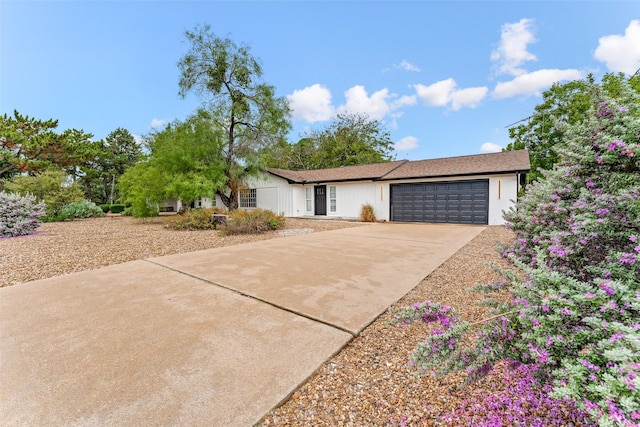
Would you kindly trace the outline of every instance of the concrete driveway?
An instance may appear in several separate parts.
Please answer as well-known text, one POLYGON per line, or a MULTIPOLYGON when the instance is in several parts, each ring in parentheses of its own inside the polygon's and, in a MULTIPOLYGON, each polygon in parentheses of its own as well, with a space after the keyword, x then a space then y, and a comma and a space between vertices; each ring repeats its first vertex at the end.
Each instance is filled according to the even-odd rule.
POLYGON ((421 280, 484 229, 478 226, 398 224, 374 224, 366 226, 281 238, 261 242, 136 261, 0 289, 0 421, 2 425, 39 426, 160 426, 252 426, 267 412, 285 400, 314 371, 421 280))

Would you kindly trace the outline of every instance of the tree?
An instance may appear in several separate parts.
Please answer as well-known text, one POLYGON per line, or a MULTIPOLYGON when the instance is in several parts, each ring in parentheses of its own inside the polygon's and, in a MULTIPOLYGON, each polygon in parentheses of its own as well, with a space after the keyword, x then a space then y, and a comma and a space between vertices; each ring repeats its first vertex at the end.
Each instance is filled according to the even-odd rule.
POLYGON ((225 131, 219 128, 214 118, 206 110, 200 110, 184 122, 175 121, 162 130, 146 137, 149 154, 140 162, 126 171, 120 179, 120 188, 125 202, 132 205, 134 216, 143 217, 157 215, 157 204, 171 198, 177 198, 187 205, 192 201, 201 197, 210 197, 227 186, 227 179, 225 172, 224 150, 226 147, 225 131))
POLYGON ((184 98, 191 92, 195 92, 205 102, 216 131, 224 130, 225 138, 220 167, 225 179, 226 188, 217 188, 216 193, 230 210, 238 208, 238 194, 245 177, 261 169, 261 152, 284 138, 290 127, 289 118, 289 105, 284 97, 276 97, 274 87, 260 81, 263 72, 258 60, 251 55, 247 45, 237 46, 231 39, 217 37, 211 30, 209 25, 195 27, 194 31, 185 31, 186 38, 190 43, 190 49, 180 60, 178 64, 181 74, 179 85, 179 94, 184 98))
POLYGON ((303 170, 318 169, 316 155, 319 149, 317 143, 318 141, 312 138, 306 137, 299 140, 298 143, 292 144, 284 140, 279 142, 265 151, 264 156, 265 165, 269 167, 292 170, 303 170))
POLYGON ((96 141, 95 155, 81 166, 82 175, 81 180, 88 198, 101 203, 111 203, 118 198, 117 187, 119 179, 127 169, 135 165, 142 153, 141 148, 131 133, 123 128, 117 128, 108 135, 105 140, 96 141))
POLYGON ((76 129, 67 130, 62 135, 54 132, 58 125, 58 120, 37 120, 28 116, 24 116, 14 110, 13 118, 6 114, 0 117, 0 177, 7 178, 18 173, 28 172, 33 173, 47 169, 53 166, 60 168, 73 168, 79 163, 87 159, 92 155, 91 144, 92 135, 76 129))
POLYGON ((70 203, 80 202, 84 201, 84 195, 79 185, 71 181, 66 173, 59 169, 49 169, 30 175, 24 175, 14 176, 11 181, 6 182, 7 190, 25 197, 29 195, 35 196, 38 201, 46 203, 46 214, 49 220, 56 219, 59 212, 62 207, 70 203))
MULTIPOLYGON (((533 181, 541 176, 539 169, 549 170, 557 163, 559 158, 555 147, 562 141, 563 133, 556 125, 557 123, 574 124, 584 119, 593 102, 593 92, 589 89, 596 84, 594 76, 590 74, 583 80, 577 80, 562 84, 557 83, 543 93, 543 102, 535 107, 534 113, 523 123, 509 129, 509 135, 512 141, 505 150, 509 151, 527 148, 530 154, 532 170, 529 175, 529 180, 533 181)), ((621 84, 626 80, 625 74, 604 74, 600 85, 605 94, 615 99, 619 97, 621 84)), ((640 78, 636 77, 630 80, 631 87, 640 94, 640 78)), ((640 114, 640 108, 634 108, 631 114, 640 114)))
POLYGON ((273 153, 268 153, 266 159, 268 166, 291 170, 318 169, 386 162, 392 160, 393 143, 388 132, 381 121, 369 119, 366 115, 356 114, 339 114, 325 129, 321 130, 308 132, 307 136, 294 145, 280 144, 273 153))

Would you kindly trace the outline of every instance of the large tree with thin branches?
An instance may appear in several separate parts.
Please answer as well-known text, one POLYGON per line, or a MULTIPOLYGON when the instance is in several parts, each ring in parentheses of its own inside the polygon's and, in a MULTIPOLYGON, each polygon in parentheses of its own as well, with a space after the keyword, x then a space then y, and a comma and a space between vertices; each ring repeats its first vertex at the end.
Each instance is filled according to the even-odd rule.
POLYGON ((289 116, 289 107, 285 98, 276 96, 274 87, 262 81, 263 70, 258 60, 252 56, 247 45, 238 45, 228 38, 222 38, 215 35, 208 24, 184 33, 190 45, 189 51, 178 62, 181 73, 179 84, 179 95, 184 98, 190 93, 198 95, 205 104, 204 108, 210 112, 215 127, 224 130, 225 142, 222 152, 222 166, 227 186, 216 192, 226 206, 231 210, 238 208, 238 194, 246 176, 262 168, 261 154, 265 149, 284 139, 290 127, 289 116))

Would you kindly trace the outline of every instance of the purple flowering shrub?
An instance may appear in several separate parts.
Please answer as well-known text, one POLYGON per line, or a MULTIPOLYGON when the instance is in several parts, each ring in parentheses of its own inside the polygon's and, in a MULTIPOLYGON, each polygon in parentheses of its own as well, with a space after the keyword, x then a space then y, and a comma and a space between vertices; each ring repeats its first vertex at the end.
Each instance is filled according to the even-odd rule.
POLYGON ((45 203, 36 203, 35 196, 29 196, 23 197, 19 195, 5 192, 0 192, 0 237, 13 237, 32 234, 35 230, 41 224, 38 218, 45 215, 45 203))
POLYGON ((640 122, 638 111, 640 99, 625 86, 627 107, 609 99, 599 99, 596 89, 594 106, 585 121, 565 130, 566 145, 557 148, 562 160, 556 168, 546 174, 545 179, 533 184, 517 207, 506 214, 506 218, 517 239, 516 246, 506 250, 505 255, 527 272, 527 278, 513 287, 514 303, 521 310, 513 322, 530 351, 521 358, 525 363, 538 363, 553 379, 553 397, 570 397, 602 425, 640 425, 640 241, 640 122))
POLYGON ((555 398, 573 401, 577 409, 587 413, 602 426, 639 426, 640 419, 640 97, 623 81, 620 102, 601 96, 597 84, 592 87, 592 108, 582 122, 572 125, 556 124, 564 136, 564 143, 555 148, 561 159, 553 170, 544 173, 544 178, 530 185, 525 196, 505 216, 508 226, 516 235, 515 245, 503 249, 503 255, 524 274, 506 273, 502 283, 477 287, 490 294, 508 292, 511 298, 494 298, 495 316, 477 325, 465 323, 450 311, 428 302, 404 309, 415 314, 403 313, 400 319, 406 322, 419 319, 440 324, 427 340, 416 348, 410 362, 422 371, 440 373, 466 369, 472 382, 485 375, 500 361, 510 360, 534 367, 540 388, 555 398), (473 346, 459 346, 464 335, 473 329, 476 334, 473 346))
POLYGON ((469 395, 455 411, 442 415, 443 424, 482 427, 514 427, 518 426, 527 427, 589 427, 594 425, 583 411, 577 410, 573 401, 569 398, 555 399, 549 396, 553 388, 549 385, 540 385, 536 377, 538 367, 534 365, 527 365, 507 362, 498 364, 489 375, 495 377, 491 384, 496 384, 498 379, 500 386, 494 392, 488 395, 477 393, 472 390, 469 395))

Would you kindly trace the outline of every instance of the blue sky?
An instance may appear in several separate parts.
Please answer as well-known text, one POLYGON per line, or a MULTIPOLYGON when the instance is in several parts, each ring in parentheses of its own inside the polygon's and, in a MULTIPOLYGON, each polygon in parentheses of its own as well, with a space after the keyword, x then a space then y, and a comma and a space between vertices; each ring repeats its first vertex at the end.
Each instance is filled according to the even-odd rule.
POLYGON ((0 114, 18 112, 40 119, 59 119, 59 131, 78 127, 100 139, 122 126, 138 137, 174 119, 186 119, 201 103, 194 95, 182 100, 178 95, 178 61, 188 50, 183 31, 208 23, 216 34, 251 46, 251 53, 262 61, 265 82, 275 86, 277 95, 287 97, 293 110, 290 142, 297 142, 307 129, 323 129, 338 112, 361 113, 382 121, 396 144, 396 158, 411 160, 464 155, 498 150, 509 143, 507 126, 529 116, 541 99, 540 94, 555 81, 569 81, 592 73, 598 78, 608 71, 634 73, 640 66, 640 2, 607 1, 446 1, 68 1, 0 0, 0 114))

